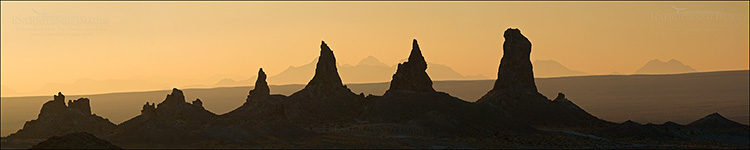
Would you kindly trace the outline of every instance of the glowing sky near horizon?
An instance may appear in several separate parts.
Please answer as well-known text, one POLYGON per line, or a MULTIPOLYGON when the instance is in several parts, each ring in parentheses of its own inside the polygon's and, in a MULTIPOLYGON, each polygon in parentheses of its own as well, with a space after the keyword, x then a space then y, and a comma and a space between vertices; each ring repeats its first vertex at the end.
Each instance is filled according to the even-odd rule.
POLYGON ((49 83, 69 84, 84 78, 97 80, 118 79, 158 80, 171 77, 184 82, 178 84, 206 84, 211 77, 223 75, 252 77, 261 66, 271 77, 289 67, 307 64, 318 55, 320 41, 325 40, 334 52, 339 64, 354 64, 371 54, 390 66, 408 57, 412 39, 418 39, 424 56, 428 62, 448 65, 463 75, 482 75, 494 79, 502 53, 502 32, 509 27, 518 28, 533 43, 531 59, 555 60, 571 69, 593 74, 632 73, 652 59, 677 59, 699 71, 733 70, 748 69, 749 56, 748 35, 748 1, 742 2, 2 2, 1 73, 2 86, 21 92, 31 92, 49 83))

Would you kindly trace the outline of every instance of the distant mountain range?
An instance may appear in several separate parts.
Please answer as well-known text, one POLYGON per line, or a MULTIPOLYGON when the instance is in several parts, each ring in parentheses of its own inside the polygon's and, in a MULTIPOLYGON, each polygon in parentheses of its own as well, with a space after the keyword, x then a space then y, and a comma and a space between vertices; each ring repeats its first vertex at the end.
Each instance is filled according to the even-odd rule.
POLYGON ((580 71, 574 70, 572 70, 566 67, 558 62, 554 60, 537 60, 532 63, 534 66, 533 71, 534 69, 534 76, 538 78, 550 77, 571 76, 587 75, 588 73, 580 71))
POLYGON ((672 59, 666 62, 664 62, 658 59, 654 59, 645 64, 645 65, 636 71, 635 74, 660 74, 681 73, 696 72, 696 70, 690 66, 684 64, 680 61, 678 60, 672 59))
MULTIPOLYGON (((343 82, 348 83, 362 83, 385 82, 389 81, 391 79, 391 75, 396 71, 398 65, 392 65, 390 66, 382 62, 373 56, 369 56, 359 61, 356 65, 345 64, 343 65, 336 64, 342 77, 343 82)), ((316 63, 319 61, 316 57, 311 63, 299 66, 291 66, 277 75, 270 76, 268 80, 271 83, 283 85, 284 84, 306 84, 313 75, 316 63)), ((457 72, 447 65, 440 64, 428 63, 430 66, 427 70, 433 80, 463 80, 487 79, 489 78, 481 75, 465 76, 457 72)), ((257 76, 254 76, 246 80, 240 80, 224 79, 213 85, 217 87, 242 86, 246 86, 251 85, 252 81, 257 76)))
MULTIPOLYGON (((228 74, 221 75, 215 75, 211 77, 200 81, 208 83, 214 82, 214 84, 185 84, 188 82, 167 77, 151 77, 148 79, 161 82, 150 82, 145 80, 135 79, 112 79, 108 80, 80 79, 70 84, 52 83, 48 83, 39 89, 33 92, 20 92, 11 88, 3 85, 1 91, 3 97, 30 96, 42 95, 62 90, 72 93, 81 94, 109 93, 116 92, 143 91, 165 89, 175 86, 185 88, 200 88, 223 87, 250 86, 257 76, 242 79, 248 76, 228 74)), ((345 64, 337 66, 342 77, 343 82, 348 84, 353 83, 369 83, 386 82, 390 80, 391 76, 397 68, 397 65, 389 65, 382 62, 373 56, 369 56, 359 61, 356 65, 345 64)), ((269 77, 268 81, 276 85, 293 84, 306 84, 313 75, 317 57, 309 63, 299 66, 290 66, 279 74, 269 77)), ((554 60, 535 60, 533 69, 534 77, 541 78, 589 75, 589 73, 570 69, 562 64, 554 60)), ((655 59, 650 61, 633 74, 666 74, 696 72, 696 70, 689 66, 684 64, 678 60, 672 59, 666 62, 655 59)), ((433 80, 473 80, 488 79, 490 78, 482 75, 463 75, 457 72, 447 65, 440 64, 428 63, 430 66, 427 70, 433 80)), ((622 73, 616 72, 612 72, 613 75, 622 73)), ((198 80, 193 79, 192 82, 198 82, 198 80)))

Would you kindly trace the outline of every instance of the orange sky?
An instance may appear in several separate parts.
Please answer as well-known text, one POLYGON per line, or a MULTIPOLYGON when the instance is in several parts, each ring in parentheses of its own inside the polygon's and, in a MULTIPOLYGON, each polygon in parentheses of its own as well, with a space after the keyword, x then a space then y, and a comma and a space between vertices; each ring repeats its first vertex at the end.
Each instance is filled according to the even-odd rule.
POLYGON ((325 40, 333 50, 340 64, 354 64, 371 54, 391 66, 408 57, 412 38, 418 39, 424 56, 428 62, 445 64, 464 75, 482 75, 495 79, 499 61, 502 56, 502 31, 509 27, 519 28, 533 43, 531 60, 544 59, 556 60, 569 68, 594 74, 632 73, 651 59, 677 59, 699 71, 748 69, 748 2, 2 2, 1 72, 2 86, 21 92, 33 92, 49 82, 69 84, 84 78, 99 80, 118 79, 158 80, 172 78, 176 84, 198 84, 215 83, 211 77, 224 76, 251 77, 261 66, 271 76, 279 73, 288 67, 306 64, 318 55, 320 40, 325 40))

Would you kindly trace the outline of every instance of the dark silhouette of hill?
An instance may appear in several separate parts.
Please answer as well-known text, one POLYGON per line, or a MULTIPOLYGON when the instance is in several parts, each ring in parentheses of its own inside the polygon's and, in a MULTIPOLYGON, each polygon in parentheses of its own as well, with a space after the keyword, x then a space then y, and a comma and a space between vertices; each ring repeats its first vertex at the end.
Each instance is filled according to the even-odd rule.
POLYGON ((636 71, 635 74, 658 74, 675 73, 679 73, 696 72, 696 70, 689 66, 684 64, 680 61, 678 60, 672 59, 666 62, 656 59, 654 59, 645 64, 645 65, 636 71))
POLYGON ((529 59, 531 51, 531 42, 516 29, 507 29, 504 34, 505 41, 503 45, 503 56, 499 67, 498 76, 492 89, 485 95, 476 102, 476 103, 493 107, 505 111, 516 119, 524 121, 538 127, 580 127, 585 128, 606 126, 612 124, 597 118, 589 114, 568 100, 560 93, 559 103, 551 101, 537 91, 537 87, 534 81, 534 75, 532 70, 532 64, 529 59))
POLYGON ((571 76, 577 76, 584 75, 588 74, 588 73, 569 69, 555 60, 536 60, 532 63, 534 66, 533 68, 534 76, 538 78, 541 77, 550 77, 571 76))
POLYGON ((652 144, 660 142, 672 143, 689 142, 698 145, 702 143, 708 143, 718 141, 736 148, 746 148, 750 147, 750 136, 748 126, 739 124, 725 119, 716 112, 701 119, 695 121, 696 124, 681 125, 670 121, 660 124, 649 123, 645 125, 629 120, 616 126, 600 130, 593 133, 601 136, 621 141, 626 141, 644 144, 652 144), (701 126, 697 124, 706 125, 701 126))
POLYGON ((62 136, 54 136, 45 141, 39 143, 31 147, 30 149, 123 149, 109 142, 99 138, 91 134, 84 132, 74 132, 76 133, 72 133, 62 136))
POLYGON ((91 113, 91 109, 89 99, 85 98, 80 98, 76 100, 68 100, 67 107, 65 103, 65 96, 61 93, 56 94, 54 99, 44 103, 38 115, 37 119, 26 122, 23 127, 15 133, 8 136, 8 138, 15 139, 46 139, 53 136, 61 136, 69 133, 78 132, 86 132, 100 136, 107 135, 115 129, 116 125, 106 119, 91 113))
POLYGON ((746 130, 748 129, 748 125, 744 125, 728 119, 724 117, 717 113, 713 113, 705 117, 690 123, 690 124, 687 125, 689 126, 702 129, 711 129, 728 130, 737 129, 742 130, 746 130))

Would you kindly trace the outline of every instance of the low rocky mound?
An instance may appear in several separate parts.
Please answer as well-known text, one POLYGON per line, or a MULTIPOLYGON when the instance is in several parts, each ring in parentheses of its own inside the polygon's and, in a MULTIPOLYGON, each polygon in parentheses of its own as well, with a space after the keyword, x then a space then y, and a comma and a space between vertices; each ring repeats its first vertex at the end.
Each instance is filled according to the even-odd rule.
POLYGON ((84 132, 76 132, 72 133, 62 136, 54 136, 45 141, 39 143, 30 148, 32 149, 123 149, 109 142, 99 138, 91 134, 84 132))
POLYGON ((99 136, 107 135, 115 129, 116 125, 106 119, 91 113, 91 109, 89 99, 85 98, 80 98, 76 100, 69 100, 66 107, 65 96, 61 93, 57 93, 59 94, 54 96, 54 100, 49 101, 43 104, 37 119, 26 122, 23 128, 7 137, 7 139, 46 139, 53 136, 61 136, 69 133, 78 132, 87 132, 99 136))

